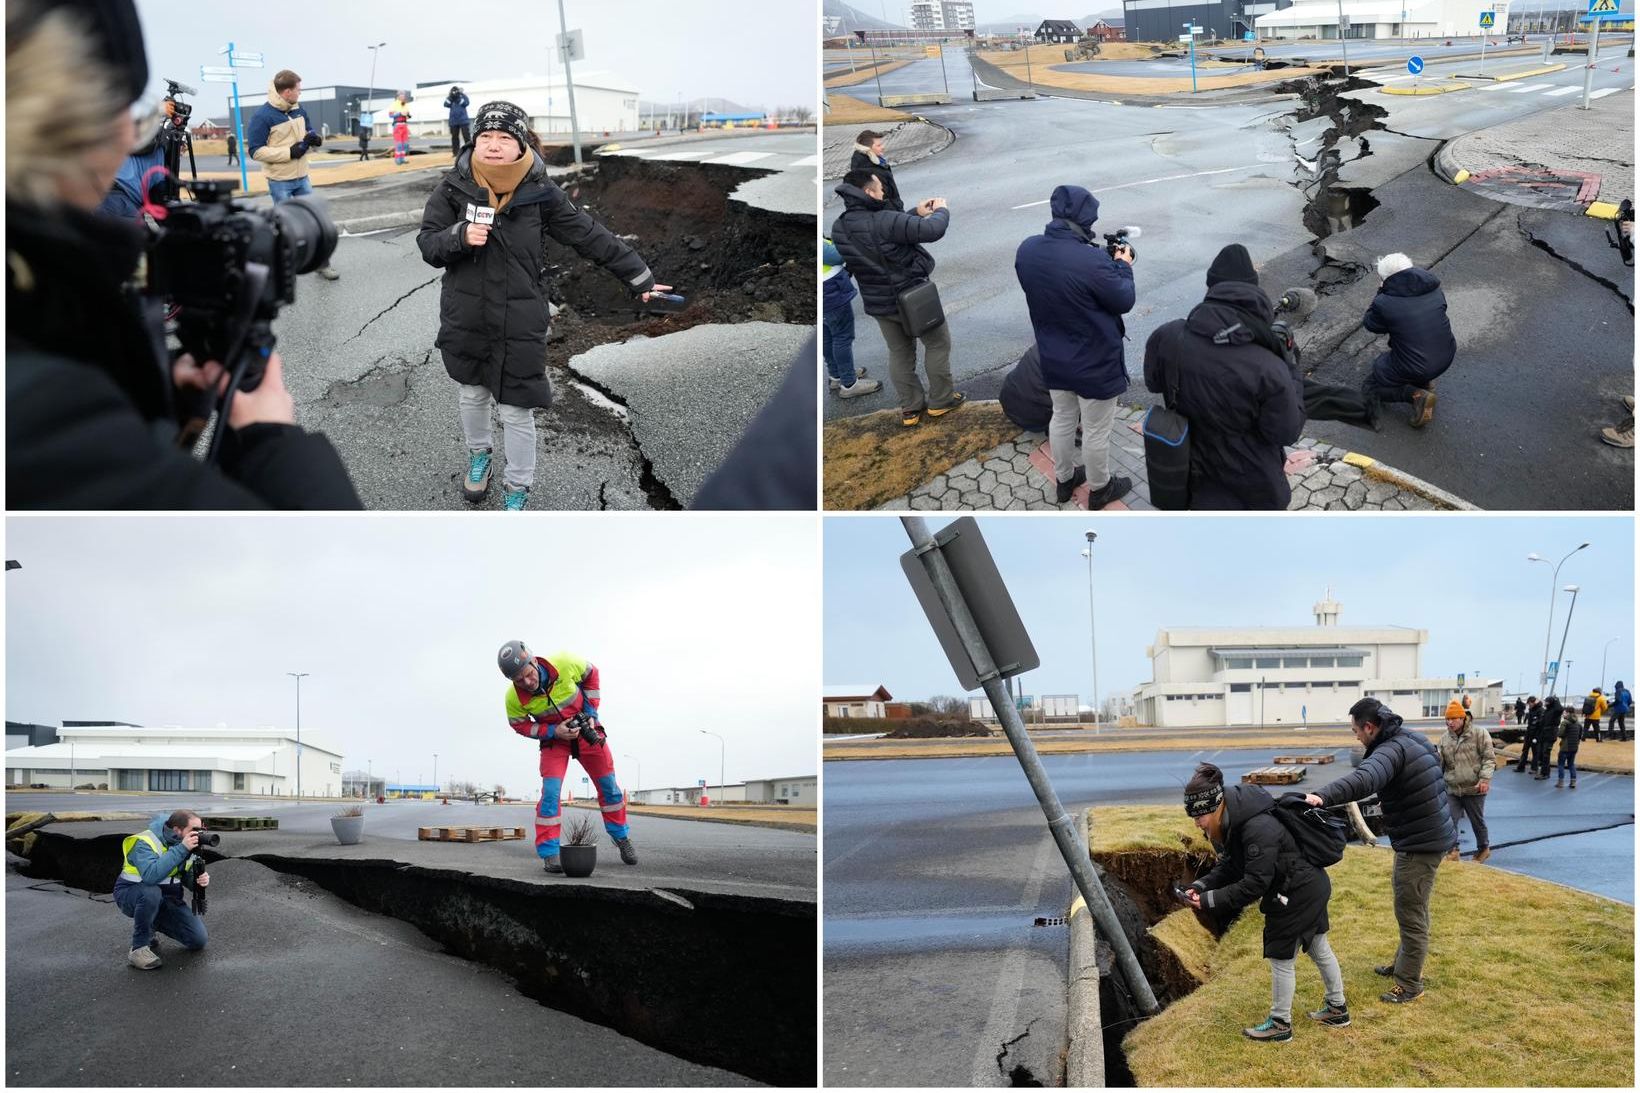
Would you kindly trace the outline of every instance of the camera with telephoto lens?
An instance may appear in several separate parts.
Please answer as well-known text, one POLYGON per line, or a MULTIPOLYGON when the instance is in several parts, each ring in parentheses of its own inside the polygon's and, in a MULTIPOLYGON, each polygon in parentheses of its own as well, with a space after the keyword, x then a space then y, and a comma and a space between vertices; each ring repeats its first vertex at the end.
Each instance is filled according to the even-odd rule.
POLYGON ((236 377, 232 389, 252 391, 260 384, 275 341, 270 325, 282 307, 295 301, 296 276, 323 267, 336 248, 337 230, 319 202, 299 196, 265 209, 250 209, 233 201, 231 181, 198 181, 191 186, 196 202, 171 202, 148 250, 146 292, 175 306, 180 344, 197 362, 218 361, 236 377))
POLYGON ((1136 260, 1136 250, 1132 245, 1131 240, 1140 237, 1142 229, 1132 226, 1122 226, 1112 233, 1103 233, 1107 253, 1115 259, 1117 249, 1124 246, 1128 248, 1131 257, 1136 260))
POLYGON ((583 711, 568 719, 568 724, 575 726, 580 730, 579 738, 592 746, 601 746, 607 738, 606 732, 595 722, 591 715, 583 711))

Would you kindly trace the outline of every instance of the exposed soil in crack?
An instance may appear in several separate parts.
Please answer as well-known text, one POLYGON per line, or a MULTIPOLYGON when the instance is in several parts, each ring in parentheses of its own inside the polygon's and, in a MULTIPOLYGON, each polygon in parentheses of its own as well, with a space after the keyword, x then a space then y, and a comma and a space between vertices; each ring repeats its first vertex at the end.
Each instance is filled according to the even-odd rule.
MULTIPOLYGON (((599 406, 575 388, 574 384, 584 385, 623 409, 627 404, 616 392, 572 368, 566 360, 560 367, 565 374, 573 378, 573 383, 555 383, 554 413, 558 422, 570 425, 572 432, 577 417, 594 418, 588 424, 607 431, 612 414, 607 408, 599 406)), ((683 507, 665 483, 656 476, 652 462, 638 443, 627 416, 619 416, 622 433, 626 437, 638 469, 638 485, 653 510, 678 510, 683 507)), ((600 485, 600 508, 607 508, 605 483, 600 485)))
POLYGON ((1045 1083, 1027 1066, 1020 1063, 1009 1064, 1008 1058, 1014 1046, 1030 1036, 1032 1027, 1037 1022, 1033 1019, 1023 1032, 1009 1040, 1003 1042, 995 1058, 999 1074, 1010 1087, 1042 1087, 1045 1083))

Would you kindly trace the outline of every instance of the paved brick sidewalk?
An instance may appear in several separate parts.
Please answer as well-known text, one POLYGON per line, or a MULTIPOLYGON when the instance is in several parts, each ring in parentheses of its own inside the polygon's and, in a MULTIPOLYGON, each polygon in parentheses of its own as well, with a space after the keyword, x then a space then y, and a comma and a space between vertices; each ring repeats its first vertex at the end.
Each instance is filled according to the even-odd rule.
POLYGON ((842 125, 827 125, 822 128, 824 197, 831 200, 831 190, 847 171, 857 135, 866 128, 884 133, 884 156, 892 167, 900 168, 935 154, 951 144, 955 138, 949 129, 920 117, 902 122, 842 125))
MULTIPOLYGON (((1026 432, 980 457, 962 463, 907 494, 878 506, 883 510, 1077 510, 1086 508, 1088 488, 1081 485, 1067 505, 1056 504, 1052 465, 1043 433, 1026 432)), ((1420 480, 1361 455, 1307 438, 1288 450, 1287 475, 1294 494, 1289 510, 1399 511, 1473 509, 1473 505, 1420 480)), ((1121 407, 1111 438, 1111 470, 1134 481, 1133 491, 1107 509, 1152 510, 1144 466, 1143 443, 1139 431, 1143 409, 1121 407)))
POLYGON ((1469 133, 1447 142, 1438 153, 1438 165, 1446 178, 1454 179, 1464 170, 1469 176, 1460 184, 1505 202, 1542 207, 1565 207, 1570 211, 1580 211, 1593 199, 1612 205, 1634 196, 1634 95, 1631 88, 1594 100, 1587 112, 1573 105, 1535 113, 1521 119, 1469 133), (1567 180, 1566 195, 1558 200, 1537 176, 1546 173, 1567 180), (1583 194, 1577 194, 1579 181, 1585 184, 1583 194))

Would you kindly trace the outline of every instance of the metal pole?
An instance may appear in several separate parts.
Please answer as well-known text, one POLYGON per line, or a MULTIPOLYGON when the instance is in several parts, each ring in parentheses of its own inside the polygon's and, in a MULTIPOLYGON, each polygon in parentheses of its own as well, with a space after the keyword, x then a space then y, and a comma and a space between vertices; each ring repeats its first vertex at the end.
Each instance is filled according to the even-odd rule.
POLYGON ((374 138, 374 110, 369 106, 374 94, 374 78, 377 60, 379 59, 379 49, 385 46, 386 42, 367 47, 373 52, 369 91, 366 102, 370 115, 370 136, 374 138))
POLYGON ((1585 69, 1584 90, 1580 109, 1586 110, 1590 109, 1592 78, 1597 60, 1599 32, 1602 20, 1598 18, 1593 18, 1591 28, 1587 59, 1585 69))
POLYGON ((1097 534, 1090 529, 1084 532, 1087 545, 1084 552, 1088 560, 1088 589, 1090 612, 1090 649, 1093 689, 1093 717, 1097 733, 1102 712, 1099 702, 1099 690, 1097 678, 1097 658, 1095 608, 1093 577, 1093 545, 1097 534))
POLYGON ((883 95, 880 78, 881 72, 874 45, 868 36, 866 40, 872 57, 872 67, 874 80, 877 88, 879 99, 879 106, 882 106, 883 95))
POLYGON ((944 84, 944 93, 949 97, 949 83, 944 56, 944 42, 942 41, 938 46, 942 72, 942 80, 944 84))
POLYGON ((1026 56, 1027 80, 1029 89, 1034 95, 1034 81, 1032 76, 1029 53, 1032 47, 1032 43, 1028 41, 1025 50, 1026 56))
POLYGON ((1607 663, 1607 656, 1610 644, 1620 639, 1615 637, 1609 640, 1603 645, 1602 658, 1602 665, 1598 687, 1599 685, 1604 695, 1606 687, 1605 675, 1607 663))
MULTIPOLYGON (((1556 660, 1564 667, 1563 655, 1572 615, 1575 610, 1575 604, 1578 590, 1578 586, 1571 586, 1572 598, 1567 619, 1564 624, 1562 641, 1558 651, 1556 660)), ((1570 672, 1560 676, 1557 682, 1564 683, 1570 672)), ((1557 691, 1564 688, 1557 687, 1557 691)))
POLYGON ((1197 74, 1194 50, 1195 29, 1193 22, 1184 24, 1189 40, 1189 53, 1192 76, 1192 94, 1197 93, 1197 74))
POLYGON ((287 672, 286 674, 296 678, 296 728, 297 746, 296 769, 296 796, 299 802, 302 796, 301 785, 301 776, 302 754, 300 731, 301 723, 300 680, 310 673, 303 673, 287 672))
POLYGON ((941 602, 959 636, 1048 822, 1049 829, 1089 910, 1114 952, 1128 986, 1144 1013, 1158 1012, 1158 1003, 1097 876, 1093 872, 1091 858, 1077 836, 1074 823, 1065 812, 1017 713, 1006 699, 1007 691, 949 566, 922 517, 900 517, 910 540, 921 558, 941 602))
POLYGON ((579 166, 582 162, 582 155, 579 134, 571 69, 571 63, 567 46, 567 23, 564 12, 563 0, 559 0, 561 30, 566 41, 563 58, 567 94, 569 103, 570 123, 575 162, 579 166))
POLYGON ((438 758, 437 753, 433 753, 433 784, 436 797, 438 794, 437 764, 438 758))
MULTIPOLYGON (((1345 18, 1342 7, 1342 0, 1338 0, 1339 20, 1339 37, 1343 59, 1344 75, 1347 80, 1349 73, 1349 67, 1347 53, 1347 44, 1345 36, 1346 30, 1344 23, 1345 18)), ((1484 45, 1483 48, 1483 59, 1482 64, 1484 64, 1484 45)))
MULTIPOLYGON (((241 169, 241 191, 248 191, 248 174, 246 164, 246 153, 238 94, 237 69, 235 69, 235 76, 232 84, 234 124, 241 169)), ((228 45, 228 65, 233 66, 235 44, 231 41, 228 45)))

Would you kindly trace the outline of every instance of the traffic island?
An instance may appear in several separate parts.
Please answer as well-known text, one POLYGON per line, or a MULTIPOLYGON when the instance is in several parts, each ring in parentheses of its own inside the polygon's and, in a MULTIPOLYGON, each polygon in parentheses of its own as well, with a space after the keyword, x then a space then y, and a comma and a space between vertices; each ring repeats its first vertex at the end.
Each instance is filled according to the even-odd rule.
POLYGON ((1405 96, 1422 96, 1452 93, 1471 89, 1471 85, 1459 83, 1445 83, 1439 84, 1408 86, 1386 86, 1379 89, 1380 93, 1388 95, 1405 96))

